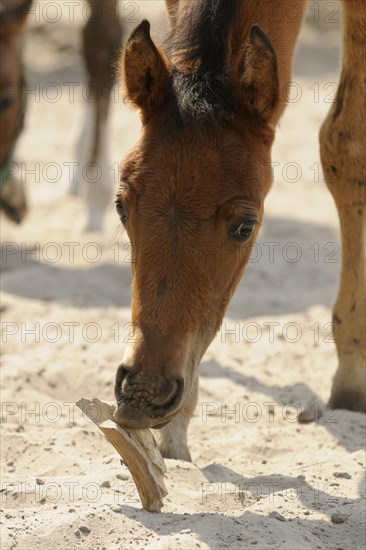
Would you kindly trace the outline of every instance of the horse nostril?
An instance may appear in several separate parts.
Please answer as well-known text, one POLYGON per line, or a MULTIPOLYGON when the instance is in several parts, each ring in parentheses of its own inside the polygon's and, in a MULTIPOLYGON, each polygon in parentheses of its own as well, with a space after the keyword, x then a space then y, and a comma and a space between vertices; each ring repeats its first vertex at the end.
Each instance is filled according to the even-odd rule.
POLYGON ((133 370, 122 364, 118 368, 116 375, 114 391, 117 403, 117 407, 122 407, 127 414, 127 409, 142 410, 149 416, 161 416, 166 414, 172 410, 177 408, 181 400, 183 393, 184 381, 183 377, 171 377, 167 378, 163 375, 149 373, 142 370, 133 370))
POLYGON ((158 407, 168 407, 173 405, 179 392, 179 387, 182 382, 178 379, 172 380, 165 380, 161 385, 158 392, 153 397, 151 400, 151 404, 158 407))
POLYGON ((128 398, 132 398, 138 389, 138 385, 136 383, 134 378, 128 375, 127 371, 123 379, 121 387, 122 392, 121 392, 124 396, 128 398))
POLYGON ((121 386, 122 388, 122 383, 125 377, 126 377, 127 371, 124 367, 122 363, 118 368, 116 375, 114 390, 115 397, 117 402, 119 402, 123 399, 122 393, 121 386))

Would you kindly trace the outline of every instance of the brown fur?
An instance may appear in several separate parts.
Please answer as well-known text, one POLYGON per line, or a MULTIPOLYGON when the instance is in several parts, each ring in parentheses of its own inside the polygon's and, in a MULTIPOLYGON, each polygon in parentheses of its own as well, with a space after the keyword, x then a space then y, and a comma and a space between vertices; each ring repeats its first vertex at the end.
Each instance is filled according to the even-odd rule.
POLYGON ((132 33, 125 48, 122 66, 122 81, 124 85, 124 90, 125 98, 142 111, 145 123, 160 106, 163 98, 163 91, 168 77, 168 73, 166 65, 166 60, 150 38, 150 24, 146 21, 132 33), (145 49, 145 42, 148 42, 149 47, 145 49))
POLYGON ((260 29, 267 11, 256 10, 257 3, 248 1, 239 21, 234 21, 222 76, 207 60, 194 57, 183 47, 176 56, 176 45, 184 44, 190 29, 183 23, 193 4, 185 2, 169 6, 171 19, 179 35, 173 30, 169 59, 151 42, 148 23, 142 23, 128 41, 122 63, 126 95, 140 111, 143 127, 141 139, 122 164, 122 187, 118 196, 119 208, 128 213, 127 229, 133 249, 132 316, 135 329, 135 344, 129 349, 119 370, 116 393, 119 404, 115 415, 122 424, 137 427, 157 426, 172 420, 162 431, 161 447, 166 454, 186 458, 189 454, 185 444, 171 437, 179 425, 181 434, 186 429, 196 394, 198 364, 219 326, 226 308, 247 263, 263 214, 263 204, 271 182, 271 147, 274 137, 274 127, 285 105, 281 92, 289 83, 292 53, 300 23, 288 36, 286 57, 280 39, 278 45, 284 66, 279 67, 275 50, 267 37, 260 29), (244 242, 239 242, 228 235, 232 227, 238 226, 245 220, 252 220, 253 234, 244 242), (166 395, 163 379, 171 383, 166 404, 155 405, 160 393, 166 395), (220 101, 228 104, 220 110, 220 101))
POLYGON ((366 68, 365 49, 366 27, 366 0, 348 0, 343 3, 344 18, 343 65, 340 83, 336 98, 322 127, 320 135, 321 155, 325 178, 336 204, 340 220, 342 241, 342 264, 340 286, 333 314, 336 329, 335 337, 339 360, 339 366, 334 379, 329 406, 366 412, 366 367, 365 254, 366 145, 366 133, 365 129, 366 111, 366 68))
MULTIPOLYGON (((221 322, 226 307, 244 269, 258 230, 257 225, 248 241, 238 243, 227 237, 230 225, 249 218, 261 222, 265 197, 270 187, 270 154, 276 125, 285 107, 294 47, 305 8, 305 0, 296 0, 298 20, 290 23, 281 14, 294 1, 282 0, 280 13, 270 0, 245 0, 229 34, 224 75, 215 74, 214 62, 200 58, 200 37, 195 37, 191 52, 187 46, 187 19, 194 27, 198 13, 190 0, 166 0, 173 33, 168 59, 150 40, 148 23, 142 23, 127 44, 123 61, 125 90, 129 98, 140 111, 143 127, 141 138, 122 164, 122 183, 117 200, 133 249, 132 314, 136 338, 120 366, 116 394, 119 404, 115 414, 122 424, 138 427, 156 426, 171 420, 161 431, 161 447, 166 456, 187 459, 186 429, 196 401, 198 363, 221 322), (183 393, 168 403, 165 413, 161 402, 155 416, 153 404, 160 390, 154 380, 166 380, 183 386, 183 393), (137 386, 138 399, 128 400, 124 392, 135 386, 138 379, 145 381, 137 386), (229 106, 220 111, 220 100, 229 106), (149 393, 149 385, 155 388, 156 393, 149 393), (147 408, 140 405, 141 398, 147 408)), ((335 307, 336 317, 341 320, 341 336, 337 344, 340 361, 331 397, 336 405, 365 411, 365 344, 363 256, 365 149, 364 83, 365 77, 363 53, 366 22, 359 13, 360 1, 348 0, 345 4, 345 53, 343 74, 338 96, 321 133, 322 158, 328 185, 336 201, 340 215, 344 252, 340 293, 335 307)), ((219 4, 211 0, 216 9, 219 4)))
POLYGON ((0 99, 2 103, 7 100, 8 106, 1 110, 0 141, 0 165, 7 159, 13 143, 17 130, 21 107, 21 69, 14 38, 4 38, 0 35, 0 80, 1 94, 0 99))
POLYGON ((22 128, 23 120, 23 79, 20 50, 18 41, 30 7, 30 0, 1 0, 0 5, 0 130, 0 165, 1 169, 0 194, 0 209, 12 220, 19 223, 26 214, 27 207, 24 189, 22 184, 12 176, 8 175, 7 166, 12 160, 12 153, 18 136, 22 128))
POLYGON ((91 8, 90 17, 83 30, 83 49, 84 57, 92 90, 96 90, 97 94, 95 98, 95 108, 96 128, 93 149, 91 153, 91 161, 95 161, 99 147, 100 125, 107 119, 110 100, 110 93, 115 80, 114 72, 112 69, 118 51, 120 47, 122 36, 122 29, 121 24, 116 15, 117 0, 108 0, 108 2, 103 2, 103 0, 87 0, 91 8))

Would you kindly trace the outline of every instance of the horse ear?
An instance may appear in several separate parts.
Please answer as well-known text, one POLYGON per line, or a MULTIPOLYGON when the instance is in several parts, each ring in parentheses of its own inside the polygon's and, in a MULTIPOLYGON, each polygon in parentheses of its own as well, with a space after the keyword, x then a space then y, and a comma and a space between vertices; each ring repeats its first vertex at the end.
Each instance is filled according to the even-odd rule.
POLYGON ((122 62, 122 76, 124 92, 124 98, 140 110, 145 123, 156 111, 159 107, 163 99, 165 86, 168 78, 168 73, 167 64, 163 56, 154 43, 150 36, 150 23, 144 19, 132 33, 125 47, 122 62))
POLYGON ((257 25, 252 25, 250 32, 249 40, 239 62, 239 100, 246 108, 250 112, 264 121, 269 121, 278 103, 279 89, 279 80, 276 54, 268 37, 257 25))

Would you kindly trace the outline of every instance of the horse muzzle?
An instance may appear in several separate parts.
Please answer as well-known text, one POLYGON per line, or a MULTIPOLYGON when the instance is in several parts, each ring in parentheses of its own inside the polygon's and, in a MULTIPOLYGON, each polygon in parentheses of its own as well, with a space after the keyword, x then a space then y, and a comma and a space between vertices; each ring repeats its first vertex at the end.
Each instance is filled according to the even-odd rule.
POLYGON ((117 404, 114 416, 118 424, 125 428, 137 429, 154 428, 162 427, 172 420, 178 413, 181 407, 184 388, 184 382, 183 377, 172 374, 165 375, 154 373, 142 368, 137 372, 132 371, 122 364, 117 371, 115 386, 115 395, 117 404))

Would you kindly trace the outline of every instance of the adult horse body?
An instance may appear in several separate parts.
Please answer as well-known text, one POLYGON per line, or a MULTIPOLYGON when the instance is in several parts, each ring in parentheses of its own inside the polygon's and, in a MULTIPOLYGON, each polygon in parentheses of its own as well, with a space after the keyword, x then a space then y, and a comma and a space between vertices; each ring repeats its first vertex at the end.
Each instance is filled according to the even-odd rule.
MULTIPOLYGON (((120 188, 117 197, 117 210, 132 242, 132 320, 135 331, 134 343, 128 348, 117 372, 115 393, 118 404, 114 415, 123 426, 138 428, 160 428, 160 448, 166 457, 190 459, 185 433, 197 400, 197 372, 200 361, 221 322, 227 305, 243 272, 262 219, 264 200, 271 184, 271 149, 277 124, 285 107, 294 49, 307 1, 237 0, 167 0, 172 32, 163 51, 150 38, 148 21, 142 22, 131 35, 121 60, 125 95, 139 111, 143 125, 140 139, 122 163, 120 188), (295 9, 297 17, 285 18, 286 8, 295 9)), ((339 362, 330 400, 330 406, 365 411, 366 405, 365 368, 364 262, 365 110, 364 104, 366 0, 347 0, 344 4, 344 52, 342 77, 336 100, 321 130, 321 153, 326 182, 335 200, 341 221, 343 256, 340 290, 334 311, 334 321, 339 327, 337 343, 339 362)))

